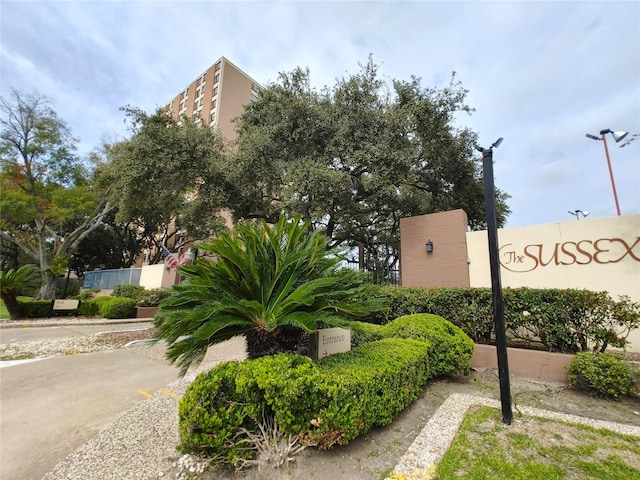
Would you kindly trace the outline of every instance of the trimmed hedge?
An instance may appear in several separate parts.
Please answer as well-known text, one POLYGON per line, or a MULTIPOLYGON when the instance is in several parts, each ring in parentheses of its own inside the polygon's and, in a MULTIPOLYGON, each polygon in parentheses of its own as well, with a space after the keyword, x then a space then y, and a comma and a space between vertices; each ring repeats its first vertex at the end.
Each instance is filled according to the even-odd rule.
POLYGON ((100 296, 87 301, 81 302, 78 313, 85 316, 97 316, 108 319, 131 318, 135 317, 135 300, 128 298, 123 298, 107 296, 100 296))
POLYGON ((253 453, 243 442, 243 429, 257 434, 259 422, 265 417, 273 418, 283 432, 296 435, 303 443, 325 449, 337 444, 345 444, 375 426, 387 425, 416 398, 429 379, 444 374, 469 372, 473 343, 460 329, 441 317, 423 314, 403 317, 383 326, 356 322, 345 324, 353 330, 352 337, 358 345, 349 352, 329 356, 315 362, 306 357, 290 354, 283 354, 239 362, 225 362, 198 376, 188 388, 179 406, 180 440, 179 451, 200 454, 233 465, 242 459, 249 459, 253 453))
POLYGON ((20 314, 22 318, 44 318, 48 317, 51 311, 51 300, 36 300, 25 297, 19 297, 18 302, 20 309, 20 314))
POLYGON ((344 444, 376 425, 387 425, 403 409, 413 401, 429 378, 429 362, 426 342, 406 339, 386 339, 358 347, 350 352, 334 355, 315 363, 309 358, 291 354, 283 354, 239 362, 225 362, 198 376, 187 389, 179 407, 181 443, 177 446, 180 451, 203 454, 234 466, 242 458, 251 458, 252 453, 237 436, 242 428, 258 433, 257 423, 265 416, 273 417, 283 432, 297 435, 304 443, 327 449, 336 444, 344 444))
MULTIPOLYGON (((624 347, 629 329, 640 327, 640 305, 623 296, 616 302, 606 293, 572 289, 556 289, 504 288, 503 293, 504 315, 509 343, 557 352, 574 353, 593 349, 603 351, 609 346, 624 347)), ((373 295, 389 305, 386 309, 360 320, 382 325, 397 317, 418 313, 432 313, 446 318, 459 327, 477 343, 491 343, 495 339, 491 290, 487 288, 444 288, 430 289, 414 287, 388 287, 380 286, 373 295)))
POLYGON ((468 374, 470 370, 470 360, 474 350, 474 343, 459 327, 439 316, 430 314, 414 314, 400 317, 385 325, 377 325, 360 322, 350 322, 340 325, 352 330, 352 345, 356 346, 385 338, 391 338, 396 337, 427 341, 430 343, 429 354, 432 365, 431 377, 454 374, 468 374))

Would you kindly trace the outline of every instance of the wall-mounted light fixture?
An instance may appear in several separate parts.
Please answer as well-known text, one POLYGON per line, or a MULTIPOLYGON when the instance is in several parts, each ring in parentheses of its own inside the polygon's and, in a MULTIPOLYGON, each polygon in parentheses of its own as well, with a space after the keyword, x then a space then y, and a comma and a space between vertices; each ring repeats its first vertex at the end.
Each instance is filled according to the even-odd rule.
POLYGON ((433 242, 429 239, 425 245, 427 254, 428 253, 433 253, 434 247, 434 246, 433 242))

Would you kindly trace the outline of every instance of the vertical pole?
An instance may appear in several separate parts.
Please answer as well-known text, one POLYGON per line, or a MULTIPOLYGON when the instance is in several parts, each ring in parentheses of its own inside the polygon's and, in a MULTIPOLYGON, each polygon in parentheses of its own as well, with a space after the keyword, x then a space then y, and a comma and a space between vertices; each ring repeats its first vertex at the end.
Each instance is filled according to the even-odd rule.
POLYGON ((605 133, 602 133, 602 141, 603 139, 607 163, 610 176, 616 208, 618 217, 621 215, 617 194, 611 163, 607 143, 605 133))
POLYGON ((494 150, 490 149, 482 149, 483 157, 483 176, 490 262, 494 322, 496 335, 496 346, 499 377, 502 414, 503 423, 510 425, 513 417, 512 411, 510 385, 503 306, 501 285, 497 229, 497 219, 492 154, 494 150))

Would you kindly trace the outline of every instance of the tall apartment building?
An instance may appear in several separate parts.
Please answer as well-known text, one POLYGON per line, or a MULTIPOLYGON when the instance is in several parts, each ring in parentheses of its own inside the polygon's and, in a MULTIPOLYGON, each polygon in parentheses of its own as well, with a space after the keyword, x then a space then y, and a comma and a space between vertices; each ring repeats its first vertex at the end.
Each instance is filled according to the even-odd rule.
POLYGON ((261 86, 253 79, 224 57, 221 58, 192 82, 166 105, 166 108, 175 119, 179 118, 185 115, 190 118, 198 118, 202 121, 218 129, 227 140, 232 140, 236 138, 236 131, 232 120, 242 114, 244 106, 256 99, 261 86))

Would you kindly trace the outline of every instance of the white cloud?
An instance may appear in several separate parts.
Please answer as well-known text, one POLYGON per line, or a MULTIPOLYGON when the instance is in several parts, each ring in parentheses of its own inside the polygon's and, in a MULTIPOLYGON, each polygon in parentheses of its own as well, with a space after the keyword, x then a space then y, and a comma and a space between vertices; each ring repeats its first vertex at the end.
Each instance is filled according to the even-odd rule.
MULTIPOLYGON (((567 210, 588 209, 595 216, 615 215, 603 145, 583 136, 607 128, 640 132, 640 8, 639 2, 220 2, 149 1, 145 2, 22 2, 2 0, 1 26, 2 94, 13 88, 42 91, 55 101, 56 109, 83 141, 82 150, 91 150, 105 133, 125 134, 121 105, 130 104, 149 110, 167 101, 221 56, 225 56, 261 83, 277 80, 278 72, 308 66, 315 86, 333 85, 336 78, 355 72, 371 53, 386 77, 407 80, 412 75, 422 78, 423 87, 444 87, 454 70, 469 93, 468 102, 477 111, 471 116, 460 115, 457 124, 477 130, 481 144, 488 145, 501 136, 506 140, 495 153, 496 184, 512 195, 510 226, 567 220, 567 210)), ((640 140, 621 150, 610 140, 610 153, 623 214, 640 212, 640 140)))

